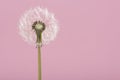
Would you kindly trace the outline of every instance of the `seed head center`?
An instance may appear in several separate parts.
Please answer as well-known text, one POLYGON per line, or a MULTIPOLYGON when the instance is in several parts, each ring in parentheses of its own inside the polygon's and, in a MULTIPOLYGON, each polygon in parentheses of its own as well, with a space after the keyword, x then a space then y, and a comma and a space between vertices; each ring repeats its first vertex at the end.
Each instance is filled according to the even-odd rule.
POLYGON ((40 30, 42 30, 43 26, 42 24, 38 23, 35 25, 35 29, 40 30))

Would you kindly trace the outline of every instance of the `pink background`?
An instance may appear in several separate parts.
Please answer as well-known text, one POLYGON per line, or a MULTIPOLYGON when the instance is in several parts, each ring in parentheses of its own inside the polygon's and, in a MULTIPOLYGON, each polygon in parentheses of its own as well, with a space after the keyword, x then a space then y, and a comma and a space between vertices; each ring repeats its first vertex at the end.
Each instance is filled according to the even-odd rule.
POLYGON ((42 48, 42 69, 43 73, 42 75, 43 80, 120 80, 120 1, 118 0, 0 0, 0 56, 0 80, 37 80, 37 49, 33 46, 28 45, 27 43, 23 41, 21 37, 18 34, 18 22, 21 15, 27 10, 32 7, 35 7, 40 5, 49 9, 49 11, 53 12, 58 20, 59 22, 60 30, 58 35, 54 42, 42 48))

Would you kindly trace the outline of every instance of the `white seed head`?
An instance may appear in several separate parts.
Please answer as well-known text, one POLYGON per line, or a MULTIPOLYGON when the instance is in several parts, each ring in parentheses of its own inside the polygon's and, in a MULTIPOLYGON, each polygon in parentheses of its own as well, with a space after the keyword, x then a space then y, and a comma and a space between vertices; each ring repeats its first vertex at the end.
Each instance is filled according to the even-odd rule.
MULTIPOLYGON (((35 31, 32 29, 32 26, 35 21, 40 21, 44 23, 45 25, 45 29, 42 34, 42 45, 48 44, 50 42, 55 39, 56 36, 58 31, 58 26, 57 21, 54 16, 55 15, 47 11, 49 10, 41 8, 39 8, 41 7, 38 7, 31 9, 25 12, 23 16, 20 18, 19 25, 19 32, 20 34, 26 42, 27 42, 34 45, 36 42, 36 37, 37 39, 35 31)), ((41 29, 43 26, 44 25, 38 24, 34 27, 37 29, 41 29)))

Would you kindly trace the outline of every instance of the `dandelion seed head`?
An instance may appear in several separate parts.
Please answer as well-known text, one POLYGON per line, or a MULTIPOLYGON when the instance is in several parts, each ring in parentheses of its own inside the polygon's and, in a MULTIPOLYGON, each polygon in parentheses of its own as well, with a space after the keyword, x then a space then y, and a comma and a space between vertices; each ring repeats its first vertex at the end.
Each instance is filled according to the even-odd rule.
MULTIPOLYGON (((58 31, 58 27, 57 20, 55 18, 53 13, 48 12, 48 11, 45 7, 45 9, 38 7, 31 9, 25 12, 21 18, 20 17, 19 24, 19 32, 21 36, 22 36, 24 40, 30 44, 33 44, 33 46, 36 42, 36 37, 37 39, 35 31, 32 29, 32 26, 35 21, 40 21, 45 24, 45 29, 42 33, 42 45, 45 45, 49 43, 54 40, 56 36, 58 31)), ((37 28, 41 28, 42 27, 39 23, 37 26, 37 28)))

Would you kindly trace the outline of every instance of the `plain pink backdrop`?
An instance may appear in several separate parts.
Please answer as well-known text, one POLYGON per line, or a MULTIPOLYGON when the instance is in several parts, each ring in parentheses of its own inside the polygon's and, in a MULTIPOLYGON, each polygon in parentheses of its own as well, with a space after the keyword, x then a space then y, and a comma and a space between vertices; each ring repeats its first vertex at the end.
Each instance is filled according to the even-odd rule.
POLYGON ((18 30, 18 23, 19 19, 24 12, 30 8, 36 7, 37 6, 41 6, 49 9, 49 11, 55 13, 55 16, 59 22, 60 29, 59 34, 58 34, 56 39, 48 45, 43 47, 42 50, 42 72, 43 72, 42 76, 43 80, 120 80, 120 0, 0 0, 0 80, 37 80, 37 49, 33 46, 29 45, 25 42, 22 39, 20 35, 19 37, 18 30))

